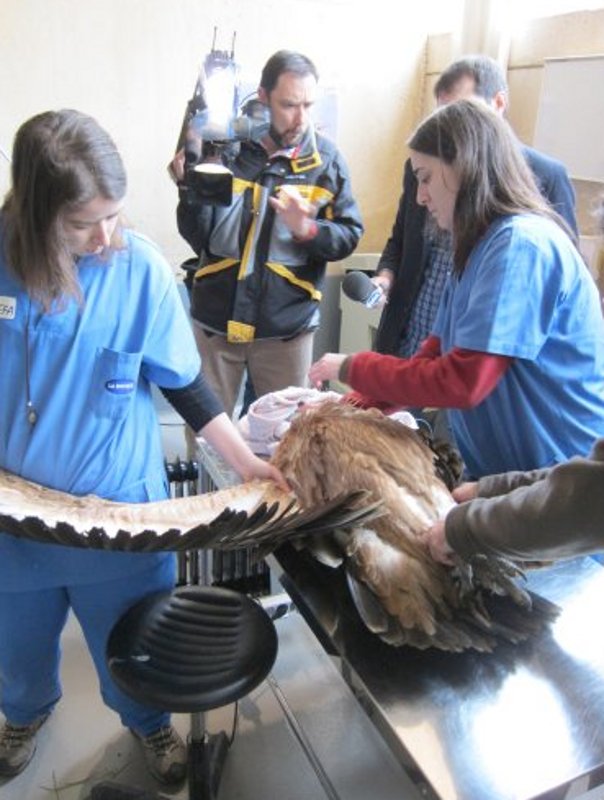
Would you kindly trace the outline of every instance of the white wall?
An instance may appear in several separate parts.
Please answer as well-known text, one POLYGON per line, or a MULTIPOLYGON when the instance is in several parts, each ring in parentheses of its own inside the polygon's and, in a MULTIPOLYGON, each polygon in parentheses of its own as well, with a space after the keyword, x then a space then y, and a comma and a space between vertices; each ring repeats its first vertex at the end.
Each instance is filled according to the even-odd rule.
MULTIPOLYGON (((316 62, 323 84, 338 88, 339 144, 348 161, 367 229, 359 251, 380 251, 391 226, 399 193, 406 139, 419 117, 424 48, 429 21, 430 1, 406 11, 407 5, 379 0, 217 0, 2 0, 0 19, 0 147, 9 152, 18 125, 33 114, 52 108, 73 107, 94 115, 113 135, 124 157, 131 184, 126 211, 134 224, 157 241, 175 266, 191 254, 175 227, 176 190, 167 175, 166 165, 173 154, 184 111, 202 61, 211 48, 214 25, 219 26, 218 49, 230 49, 232 32, 237 31, 235 53, 246 77, 257 83, 263 64, 271 53, 282 47, 301 50, 316 62)), ((0 157, 0 191, 3 195, 8 185, 8 166, 0 157)))

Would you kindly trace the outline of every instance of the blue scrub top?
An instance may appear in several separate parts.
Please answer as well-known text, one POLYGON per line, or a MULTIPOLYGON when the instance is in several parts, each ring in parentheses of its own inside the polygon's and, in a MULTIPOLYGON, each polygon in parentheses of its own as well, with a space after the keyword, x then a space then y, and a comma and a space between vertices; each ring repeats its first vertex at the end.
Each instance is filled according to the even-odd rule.
POLYGON ((455 347, 514 357, 513 362, 491 394, 473 410, 450 410, 451 424, 461 453, 471 475, 475 477, 512 470, 526 470, 548 466, 589 452, 595 438, 604 435, 604 322, 596 286, 585 264, 567 235, 551 220, 535 215, 517 215, 494 222, 473 250, 461 278, 452 275, 446 286, 433 330, 440 337, 443 354, 455 347))
MULTIPOLYGON (((25 478, 76 495, 92 494, 129 503, 165 499, 168 495, 160 433, 149 384, 178 389, 191 383, 199 372, 200 362, 192 331, 169 266, 152 242, 130 231, 124 231, 124 247, 105 259, 94 256, 79 259, 77 266, 83 301, 70 300, 64 308, 48 315, 26 295, 8 271, 0 254, 0 384, 3 388, 0 406, 0 466, 25 478), (30 396, 39 418, 31 427, 26 414, 27 391, 26 342, 29 346, 29 374, 30 396)), ((19 590, 110 579, 145 569, 166 555, 95 552, 49 544, 39 544, 0 534, 0 586, 4 590, 19 590)))

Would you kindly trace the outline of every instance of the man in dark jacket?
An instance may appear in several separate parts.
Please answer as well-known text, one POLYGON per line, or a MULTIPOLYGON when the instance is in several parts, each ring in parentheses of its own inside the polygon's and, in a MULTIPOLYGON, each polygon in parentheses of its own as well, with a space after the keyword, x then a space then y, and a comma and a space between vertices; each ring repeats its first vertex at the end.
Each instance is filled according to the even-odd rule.
MULTIPOLYGON (((344 259, 355 249, 364 229, 352 193, 347 165, 333 142, 316 132, 309 117, 315 99, 318 76, 314 64, 306 57, 296 52, 278 51, 267 61, 262 73, 258 96, 270 113, 270 130, 261 142, 243 141, 236 159, 229 165, 234 175, 233 200, 228 207, 209 206, 182 185, 177 213, 178 229, 200 257, 191 288, 191 315, 207 378, 221 398, 227 411, 232 414, 246 367, 258 396, 293 385, 305 387, 312 358, 314 332, 319 324, 319 307, 327 262, 344 259)), ((182 153, 172 163, 173 173, 183 179, 182 153)))
MULTIPOLYGON (((378 352, 406 357, 413 355, 430 332, 446 276, 451 271, 452 253, 449 236, 436 229, 425 208, 416 203, 417 183, 408 160, 404 167, 403 189, 392 233, 381 256, 373 281, 383 289, 386 299, 376 337, 375 348, 378 352)), ((434 88, 434 95, 439 105, 472 96, 482 98, 502 116, 507 108, 508 88, 504 72, 496 61, 483 55, 465 57, 449 66, 440 76, 434 88)), ((543 195, 568 224, 573 233, 577 233, 574 191, 565 168, 562 164, 529 147, 522 148, 543 195)))

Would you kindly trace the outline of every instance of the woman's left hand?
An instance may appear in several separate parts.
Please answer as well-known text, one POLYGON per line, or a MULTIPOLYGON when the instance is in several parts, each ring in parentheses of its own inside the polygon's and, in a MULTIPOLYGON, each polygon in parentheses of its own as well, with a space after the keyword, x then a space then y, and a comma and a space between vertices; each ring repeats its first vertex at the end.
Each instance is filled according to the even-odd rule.
POLYGON ((282 473, 277 467, 257 456, 253 455, 240 474, 244 481, 255 479, 263 480, 268 479, 272 480, 282 489, 287 492, 292 492, 291 488, 282 473))
POLYGON ((199 432, 204 438, 237 473, 243 481, 258 479, 264 480, 268 479, 272 480, 282 489, 286 492, 291 492, 291 488, 280 471, 275 466, 255 455, 243 438, 240 431, 223 411, 215 417, 199 432))

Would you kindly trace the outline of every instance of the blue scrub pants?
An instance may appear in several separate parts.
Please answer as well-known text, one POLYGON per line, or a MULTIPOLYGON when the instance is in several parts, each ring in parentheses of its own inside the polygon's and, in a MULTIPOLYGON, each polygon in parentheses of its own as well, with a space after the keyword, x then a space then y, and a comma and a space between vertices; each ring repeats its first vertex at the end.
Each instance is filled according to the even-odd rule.
POLYGON ((169 714, 137 703, 120 691, 111 679, 105 659, 106 642, 115 623, 129 607, 148 594, 173 589, 175 572, 174 556, 167 556, 154 567, 117 580, 32 591, 0 593, 0 708, 7 719, 14 724, 27 724, 51 710, 60 699, 62 691, 59 675, 61 649, 59 640, 71 607, 81 626, 100 681, 101 694, 106 705, 118 713, 124 725, 145 737, 170 722, 169 714))

